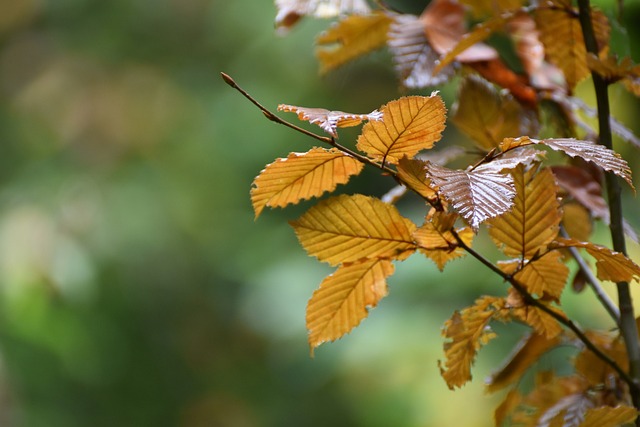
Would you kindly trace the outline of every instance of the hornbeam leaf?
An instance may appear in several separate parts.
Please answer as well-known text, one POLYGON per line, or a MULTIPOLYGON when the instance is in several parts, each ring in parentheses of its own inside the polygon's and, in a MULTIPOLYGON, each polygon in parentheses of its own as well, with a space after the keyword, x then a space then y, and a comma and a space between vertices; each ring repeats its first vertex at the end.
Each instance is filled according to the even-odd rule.
POLYGON ((623 425, 629 424, 634 422, 638 416, 638 410, 633 407, 627 406, 619 406, 615 407, 603 406, 601 407, 588 409, 585 415, 584 420, 578 427, 617 427, 623 425))
POLYGON ((423 197, 427 199, 434 197, 437 193, 429 186, 429 180, 426 175, 425 168, 427 162, 422 160, 404 157, 399 160, 397 170, 399 179, 408 187, 423 197))
MULTIPOLYGON (((434 261, 440 270, 443 271, 445 264, 449 261, 467 254, 459 245, 456 239, 451 231, 458 215, 440 212, 436 212, 425 224, 416 230, 413 235, 422 253, 434 261)), ((474 235, 473 231, 469 228, 457 229, 456 231, 459 237, 464 241, 467 246, 471 246, 474 235)))
POLYGON ((285 33, 290 29, 304 16, 314 16, 320 18, 329 18, 349 14, 358 14, 363 15, 370 12, 370 7, 365 0, 275 0, 277 14, 275 20, 276 27, 280 33, 285 33))
POLYGON ((318 36, 316 40, 318 47, 316 53, 321 65, 320 72, 324 74, 354 59, 384 46, 387 40, 387 34, 391 19, 387 14, 378 12, 366 15, 351 15, 346 17, 318 36))
POLYGON ((337 127, 350 127, 359 125, 362 121, 369 120, 382 120, 382 113, 376 110, 368 114, 361 114, 347 113, 340 111, 331 111, 321 108, 312 108, 293 106, 284 104, 280 104, 277 109, 279 111, 292 112, 297 114, 300 120, 308 121, 321 127, 325 131, 337 139, 337 127))
POLYGON ((553 175, 550 170, 544 169, 536 174, 536 168, 526 169, 522 164, 512 171, 516 194, 513 209, 489 222, 489 234, 506 255, 526 259, 532 258, 538 251, 543 249, 557 236, 561 219, 561 215, 556 195, 556 187, 553 175))
POLYGON ((340 195, 322 201, 310 209, 297 220, 291 223, 301 244, 311 256, 315 256, 321 261, 334 265, 353 262, 368 258, 381 258, 404 259, 416 250, 412 235, 416 227, 411 221, 401 216, 396 208, 378 199, 361 195, 340 195))
POLYGON ((601 280, 606 280, 614 282, 629 282, 633 280, 640 281, 640 267, 630 259, 620 252, 615 252, 608 248, 588 242, 582 242, 571 239, 557 238, 549 248, 555 248, 578 247, 583 248, 592 256, 596 259, 597 277, 601 280))
POLYGON ((408 88, 421 88, 443 84, 451 78, 455 70, 452 65, 440 67, 437 73, 433 71, 440 56, 427 41, 424 31, 423 23, 415 15, 401 14, 393 16, 393 22, 390 27, 388 35, 388 45, 393 56, 396 71, 400 78, 403 85, 408 88))
POLYGON ((513 182, 513 178, 509 175, 480 169, 475 171, 454 170, 428 163, 426 171, 433 184, 436 185, 452 206, 469 224, 476 231, 481 223, 493 217, 499 216, 509 210, 513 205, 513 200, 516 194, 513 182))
POLYGON ((362 132, 357 141, 357 148, 376 160, 396 164, 404 156, 413 157, 419 150, 431 148, 440 138, 445 127, 446 109, 442 98, 434 92, 430 97, 416 96, 404 97, 390 102, 381 108, 383 116, 381 121, 370 121, 363 126, 362 132))
POLYGON ((538 295, 540 297, 550 297, 555 300, 559 300, 569 274, 569 269, 562 261, 562 255, 556 251, 551 251, 539 258, 528 261, 524 267, 515 274, 514 278, 526 287, 529 293, 538 295))
POLYGON ((382 298, 387 295, 387 289, 386 278, 392 274, 394 270, 393 264, 389 260, 381 259, 370 259, 360 262, 340 266, 335 273, 327 277, 313 294, 307 305, 306 316, 307 328, 309 332, 308 338, 311 351, 324 342, 337 340, 349 332, 359 324, 368 314, 368 309, 375 307, 382 298))
MULTIPOLYGON (((538 306, 527 304, 521 294, 514 288, 510 288, 509 295, 506 300, 506 308, 509 308, 508 315, 503 312, 498 313, 495 317, 498 320, 503 320, 515 319, 532 327, 535 332, 542 335, 548 339, 550 339, 562 333, 562 328, 557 320, 538 306)), ((566 318, 563 312, 547 303, 538 300, 548 308, 561 316, 566 318)))

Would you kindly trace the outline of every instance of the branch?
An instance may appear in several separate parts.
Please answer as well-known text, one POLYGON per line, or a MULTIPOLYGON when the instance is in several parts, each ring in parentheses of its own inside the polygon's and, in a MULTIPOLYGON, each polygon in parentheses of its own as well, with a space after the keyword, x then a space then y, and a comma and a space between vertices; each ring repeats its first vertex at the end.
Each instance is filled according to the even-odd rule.
POLYGON ((551 309, 546 305, 542 303, 531 295, 520 282, 513 278, 513 276, 504 272, 480 254, 467 245, 459 236, 453 228, 451 231, 457 241, 459 246, 479 261, 511 284, 527 303, 543 311, 565 327, 572 331, 583 344, 599 358, 611 367, 629 386, 632 391, 637 394, 640 390, 639 386, 630 375, 626 372, 611 358, 596 346, 574 322, 551 309))

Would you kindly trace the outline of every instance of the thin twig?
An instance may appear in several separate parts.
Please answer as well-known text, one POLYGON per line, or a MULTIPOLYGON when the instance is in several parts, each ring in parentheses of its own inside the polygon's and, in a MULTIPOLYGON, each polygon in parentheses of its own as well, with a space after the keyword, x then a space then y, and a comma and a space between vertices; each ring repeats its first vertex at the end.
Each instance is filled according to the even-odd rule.
POLYGON ((457 241, 459 246, 476 259, 500 276, 512 286, 524 299, 526 303, 535 307, 546 313, 568 329, 571 330, 582 343, 599 358, 614 369, 619 376, 629 385, 629 387, 637 392, 639 390, 638 386, 631 376, 619 365, 611 358, 596 346, 576 324, 570 319, 566 318, 538 300, 528 293, 524 286, 511 275, 504 272, 483 256, 466 244, 452 228, 452 233, 457 241))

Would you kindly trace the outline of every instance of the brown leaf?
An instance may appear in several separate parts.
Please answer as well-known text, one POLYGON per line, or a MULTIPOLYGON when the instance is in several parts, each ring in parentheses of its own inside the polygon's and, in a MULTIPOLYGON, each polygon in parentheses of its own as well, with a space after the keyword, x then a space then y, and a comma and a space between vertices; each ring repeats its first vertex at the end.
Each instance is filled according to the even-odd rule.
POLYGON ((336 340, 348 333, 359 324, 387 293, 386 278, 392 274, 394 270, 393 264, 389 260, 379 259, 369 259, 361 262, 340 266, 335 273, 327 277, 313 294, 307 305, 306 317, 307 327, 309 334, 308 338, 311 351, 324 342, 336 340))
POLYGON ((524 2, 523 0, 461 0, 461 3, 468 6, 471 10, 474 16, 479 17, 490 16, 494 16, 502 12, 516 9, 522 6, 524 2))
POLYGON ((376 12, 366 15, 351 15, 343 18, 340 22, 318 36, 316 40, 317 47, 316 54, 321 64, 320 72, 324 74, 354 59, 384 46, 387 40, 387 33, 392 19, 386 14, 381 12, 376 12))
POLYGON ((431 188, 425 170, 427 161, 416 159, 411 159, 404 157, 399 160, 397 170, 399 179, 409 188, 424 198, 429 199, 436 196, 436 192, 431 188))
POLYGON ((505 89, 523 106, 531 110, 530 114, 534 117, 533 112, 536 110, 538 102, 536 90, 530 86, 528 79, 524 76, 517 74, 508 67, 499 57, 488 61, 471 62, 466 65, 476 71, 479 75, 505 89))
POLYGON ((580 204, 575 202, 570 202, 562 205, 563 214, 562 223, 565 230, 570 237, 580 241, 587 241, 590 239, 593 229, 592 218, 588 210, 580 204))
POLYGON ((589 409, 586 413, 583 421, 578 427, 617 427, 634 422, 638 416, 638 410, 633 407, 627 406, 623 406, 611 407, 606 406, 602 407, 589 409))
POLYGON ((376 110, 367 114, 361 114, 347 113, 340 111, 331 111, 321 108, 313 108, 294 106, 281 103, 278 107, 278 111, 292 112, 297 114, 300 120, 307 121, 320 127, 335 138, 339 137, 337 136, 337 127, 350 127, 359 125, 362 121, 377 120, 382 120, 382 113, 376 110))
POLYGON ((297 220, 291 223, 301 244, 311 256, 315 256, 321 261, 334 265, 353 262, 366 258, 381 258, 404 259, 416 250, 412 235, 416 227, 411 221, 401 216, 396 208, 378 199, 361 195, 340 195, 322 201, 310 209, 297 220))
MULTIPOLYGON (((609 364, 605 362, 591 351, 587 349, 582 349, 575 358, 575 371, 588 381, 592 386, 597 387, 602 384, 612 383, 612 379, 616 378, 618 375, 609 364)), ((585 334, 589 340, 615 362, 624 370, 628 371, 628 359, 624 341, 621 337, 608 333, 586 330, 585 334)))
POLYGON ((390 102, 381 108, 383 116, 382 121, 371 121, 365 124, 357 142, 357 148, 366 153, 376 161, 395 164, 404 156, 412 157, 421 150, 430 148, 441 138, 441 134, 445 127, 446 109, 441 97, 434 93, 430 97, 416 96, 404 97, 390 102))
MULTIPOLYGON (((451 260, 465 255, 467 253, 461 248, 460 248, 456 239, 451 231, 458 215, 441 212, 436 212, 433 216, 426 221, 425 224, 416 230, 413 235, 420 251, 435 262, 439 269, 442 271, 446 263, 451 260)), ((464 241, 467 246, 471 246, 474 235, 473 231, 468 228, 455 230, 460 238, 464 241)))
POLYGON ((514 277, 518 282, 524 285, 529 293, 537 295, 542 298, 547 297, 557 301, 559 300, 569 274, 569 269, 562 261, 562 255, 556 251, 552 251, 545 254, 541 257, 527 262, 522 269, 517 272, 514 277))
POLYGON ((251 191, 251 199, 256 218, 260 215, 265 206, 274 207, 283 207, 291 203, 296 203, 301 200, 319 196, 328 191, 333 191, 337 185, 346 183, 352 175, 357 175, 363 169, 363 164, 352 157, 346 155, 336 149, 327 150, 320 148, 314 148, 306 153, 292 153, 286 158, 280 158, 266 167, 254 181, 251 191))
POLYGON ((370 12, 370 8, 365 0, 276 0, 277 14, 275 20, 277 30, 282 34, 288 32, 303 16, 314 16, 320 18, 329 18, 347 14, 359 14, 363 15, 370 12))

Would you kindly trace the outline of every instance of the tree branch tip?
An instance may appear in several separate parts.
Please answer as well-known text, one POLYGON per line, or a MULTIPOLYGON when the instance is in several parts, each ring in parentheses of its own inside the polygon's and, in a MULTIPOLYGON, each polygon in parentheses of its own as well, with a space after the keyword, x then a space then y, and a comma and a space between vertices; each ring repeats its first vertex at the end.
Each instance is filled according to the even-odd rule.
POLYGON ((232 77, 227 74, 223 72, 220 72, 220 74, 223 80, 230 86, 236 88, 237 86, 236 82, 234 81, 232 77))

